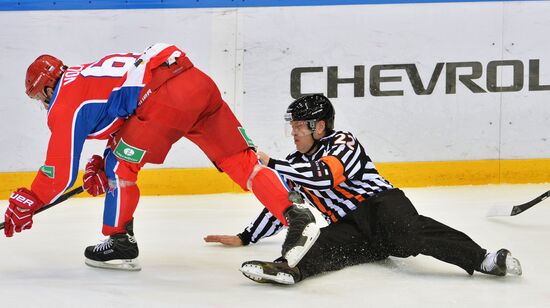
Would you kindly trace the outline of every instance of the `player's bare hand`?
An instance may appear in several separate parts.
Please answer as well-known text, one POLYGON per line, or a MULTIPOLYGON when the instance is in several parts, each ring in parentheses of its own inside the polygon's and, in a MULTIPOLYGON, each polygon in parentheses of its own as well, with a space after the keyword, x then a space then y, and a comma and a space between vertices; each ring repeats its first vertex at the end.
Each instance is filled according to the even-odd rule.
POLYGON ((230 246, 234 247, 241 246, 243 245, 241 240, 238 236, 234 235, 207 235, 204 239, 205 242, 214 243, 220 243, 226 246, 230 246))
POLYGON ((270 157, 265 153, 261 151, 258 151, 257 153, 258 157, 262 162, 263 164, 267 166, 269 163, 270 157))

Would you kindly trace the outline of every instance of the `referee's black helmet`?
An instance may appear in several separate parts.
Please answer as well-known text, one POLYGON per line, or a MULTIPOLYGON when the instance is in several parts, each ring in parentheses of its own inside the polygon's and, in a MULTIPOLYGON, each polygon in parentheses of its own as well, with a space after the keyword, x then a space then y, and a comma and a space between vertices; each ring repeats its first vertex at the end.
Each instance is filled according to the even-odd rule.
POLYGON ((334 129, 334 124, 335 112, 332 104, 328 98, 321 94, 314 94, 301 97, 297 99, 288 106, 285 116, 285 121, 306 121, 311 131, 314 132, 317 121, 324 120, 326 124, 326 131, 329 132, 334 129))

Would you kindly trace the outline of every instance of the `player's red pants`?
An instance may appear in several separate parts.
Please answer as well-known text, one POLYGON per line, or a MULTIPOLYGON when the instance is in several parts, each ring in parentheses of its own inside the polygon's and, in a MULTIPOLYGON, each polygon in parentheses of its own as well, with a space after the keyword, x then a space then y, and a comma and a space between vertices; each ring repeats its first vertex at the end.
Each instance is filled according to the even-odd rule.
POLYGON ((264 206, 282 222, 286 224, 283 214, 284 210, 291 204, 287 197, 287 189, 274 170, 259 165, 255 152, 250 149, 251 143, 237 119, 223 100, 215 83, 205 74, 193 66, 160 86, 122 127, 115 137, 112 148, 119 163, 113 165, 112 173, 119 183, 125 183, 111 189, 116 189, 116 200, 112 196, 110 204, 106 204, 105 211, 117 214, 105 215, 103 233, 107 235, 123 232, 125 223, 131 220, 139 199, 139 190, 136 185, 130 184, 136 182, 139 170, 146 163, 162 163, 173 144, 182 137, 186 137, 199 146, 211 160, 245 190, 249 187, 264 206), (124 153, 144 153, 133 157, 126 157, 124 153))

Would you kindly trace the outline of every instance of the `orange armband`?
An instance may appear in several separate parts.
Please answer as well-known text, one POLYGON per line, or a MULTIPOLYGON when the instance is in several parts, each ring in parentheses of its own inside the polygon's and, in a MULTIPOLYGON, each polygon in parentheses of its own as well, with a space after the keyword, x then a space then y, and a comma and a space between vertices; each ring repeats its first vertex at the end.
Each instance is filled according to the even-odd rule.
POLYGON ((342 163, 337 157, 333 156, 326 156, 319 159, 322 161, 326 164, 330 171, 331 171, 333 179, 333 186, 335 187, 346 180, 346 176, 344 174, 344 167, 342 163))

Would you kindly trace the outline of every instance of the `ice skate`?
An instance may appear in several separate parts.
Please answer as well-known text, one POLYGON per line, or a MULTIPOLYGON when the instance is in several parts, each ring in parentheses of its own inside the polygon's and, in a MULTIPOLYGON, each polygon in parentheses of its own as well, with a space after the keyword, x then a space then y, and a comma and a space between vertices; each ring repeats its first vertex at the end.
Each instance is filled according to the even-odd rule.
POLYGON ((248 278, 259 283, 271 283, 289 285, 297 283, 301 280, 301 275, 299 269, 295 267, 289 267, 286 261, 265 262, 263 261, 247 261, 242 264, 240 271, 248 278))
POLYGON ((518 259, 512 257, 511 253, 506 249, 501 249, 496 252, 486 254, 485 258, 481 264, 479 271, 483 273, 488 274, 500 276, 504 276, 507 274, 518 275, 522 275, 521 265, 518 259))
POLYGON ((89 266, 93 267, 111 269, 133 271, 138 271, 142 269, 137 259, 139 252, 133 231, 133 221, 129 221, 126 226, 126 233, 122 233, 114 234, 102 242, 94 246, 88 246, 85 251, 85 263, 89 266))
POLYGON ((317 239, 320 233, 320 229, 316 222, 315 218, 309 209, 306 207, 302 198, 298 192, 293 191, 289 193, 289 199, 293 204, 283 213, 288 223, 288 229, 286 237, 282 247, 282 255, 287 260, 290 267, 295 267, 298 263, 311 247, 317 239))

